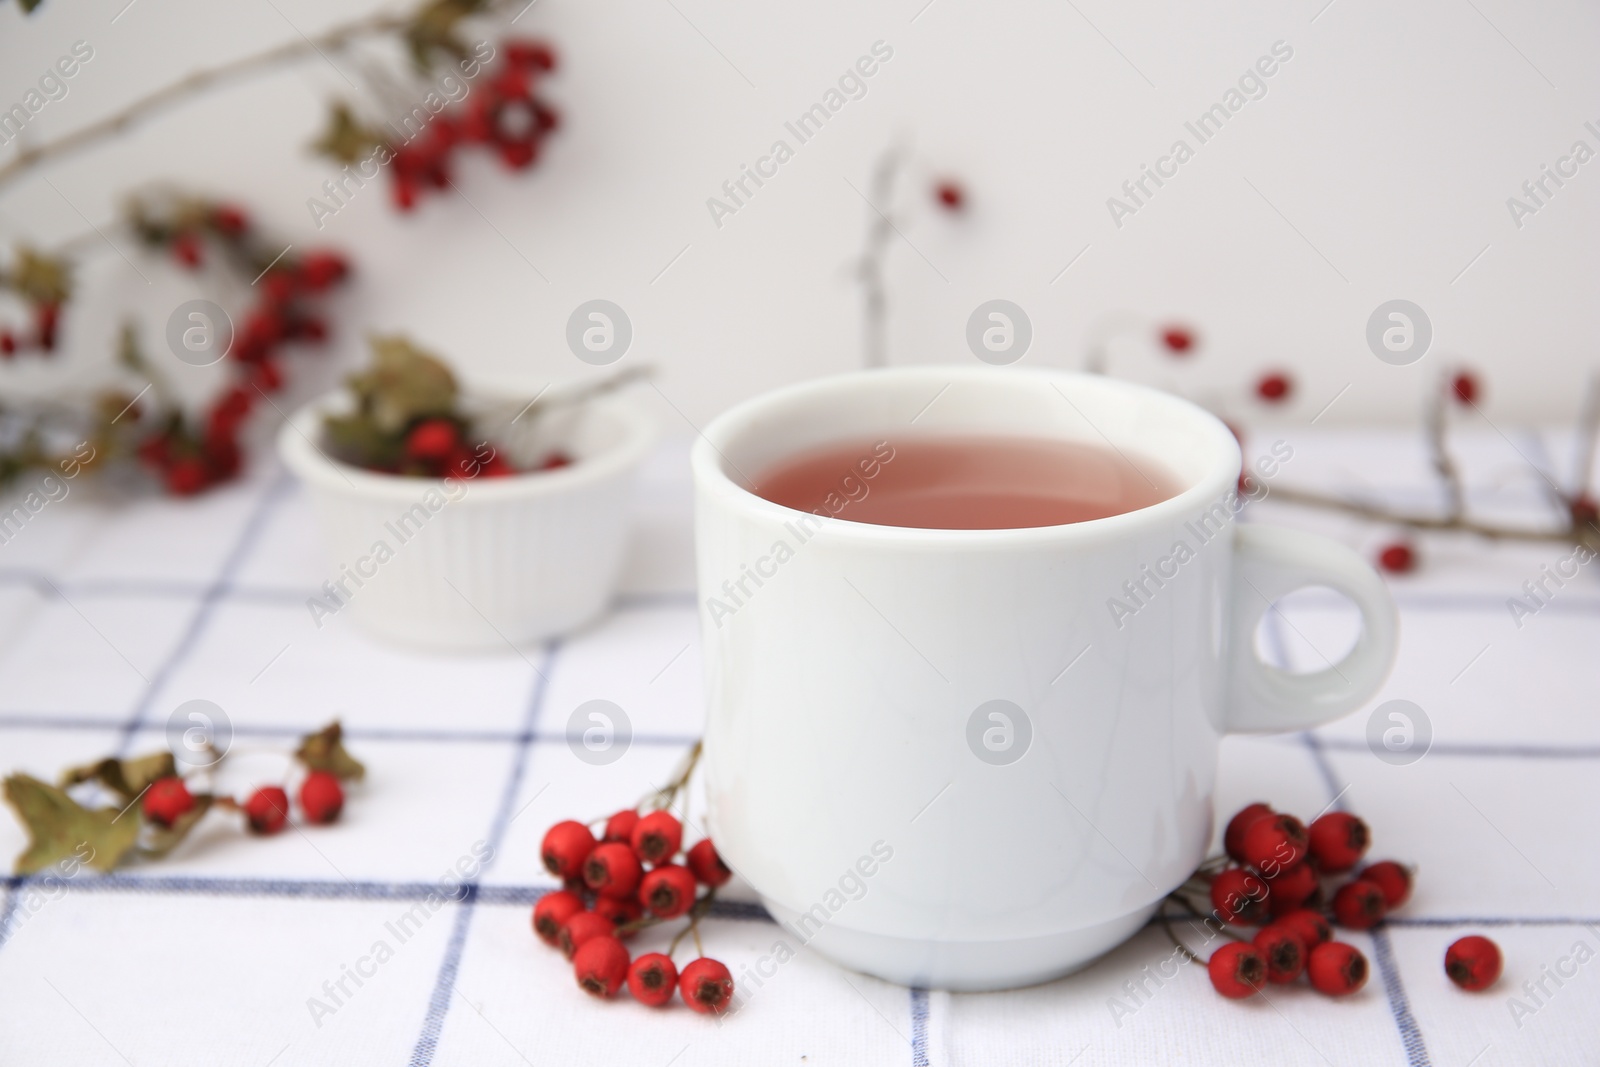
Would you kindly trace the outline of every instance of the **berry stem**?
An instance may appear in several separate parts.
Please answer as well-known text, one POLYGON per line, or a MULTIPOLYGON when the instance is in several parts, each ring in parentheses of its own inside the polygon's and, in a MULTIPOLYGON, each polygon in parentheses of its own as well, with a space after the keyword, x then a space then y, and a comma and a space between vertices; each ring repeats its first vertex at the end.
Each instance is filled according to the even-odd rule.
POLYGON ((692 933, 694 937, 697 951, 702 956, 704 955, 698 930, 699 921, 708 912, 716 894, 716 888, 711 888, 697 900, 688 913, 689 920, 686 926, 676 934, 670 943, 666 954, 670 957, 674 956, 679 944, 685 935, 692 933))
POLYGON ((702 750, 702 741, 697 739, 684 758, 674 776, 666 785, 659 788, 651 795, 641 802, 640 808, 648 807, 653 810, 669 810, 677 797, 687 784, 697 766, 702 750))

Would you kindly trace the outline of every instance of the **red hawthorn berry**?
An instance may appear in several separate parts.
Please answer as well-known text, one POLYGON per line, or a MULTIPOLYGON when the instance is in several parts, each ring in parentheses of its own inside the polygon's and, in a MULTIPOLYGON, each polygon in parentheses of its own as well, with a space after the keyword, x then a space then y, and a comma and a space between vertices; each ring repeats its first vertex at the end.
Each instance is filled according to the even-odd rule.
POLYGON ((1309 955, 1307 969, 1312 986, 1320 992, 1330 996, 1340 996, 1353 993, 1364 987, 1369 971, 1367 960, 1359 950, 1346 943, 1330 941, 1313 947, 1309 955))
POLYGON ((1263 921, 1267 916, 1267 887, 1261 876, 1242 868, 1229 868, 1218 873, 1211 883, 1210 890, 1211 901, 1218 916, 1224 923, 1242 923, 1253 924, 1263 921))
POLYGON ((1387 545, 1379 552, 1378 561, 1380 568, 1391 573, 1408 573, 1416 567, 1416 553, 1410 545, 1404 542, 1395 542, 1387 545))
POLYGON ((0 355, 7 357, 13 356, 17 349, 17 343, 14 334, 8 329, 0 329, 0 355))
POLYGON ((402 212, 409 212, 415 207, 416 197, 416 181, 405 173, 395 170, 391 191, 393 201, 396 208, 402 212))
POLYGON ((147 820, 160 826, 169 827, 195 806, 195 800, 182 779, 175 776, 168 776, 157 780, 149 786, 143 797, 142 812, 147 820))
POLYGON ((322 291, 341 281, 348 275, 350 268, 347 260, 340 254, 327 250, 315 250, 306 254, 299 265, 299 279, 305 289, 314 292, 322 291))
POLYGON ((1162 342, 1171 354, 1180 356, 1186 354, 1195 345, 1195 335, 1188 328, 1176 325, 1172 325, 1163 329, 1160 336, 1162 342))
POLYGON ((627 980, 629 991, 637 1001, 651 1007, 659 1007, 669 1002, 677 988, 678 972, 671 958, 661 953, 650 953, 635 959, 630 968, 627 980))
POLYGON ((298 288, 297 278, 293 272, 285 267, 280 266, 269 269, 259 281, 267 303, 276 307, 287 304, 294 296, 298 288))
POLYGON ((727 884, 733 873, 725 864, 716 850, 710 838, 704 838, 689 850, 686 857, 687 866, 697 880, 713 888, 727 884))
POLYGON ((1346 812, 1335 811, 1319 816, 1308 828, 1310 855, 1317 868, 1326 873, 1341 873, 1354 867, 1370 846, 1370 830, 1363 820, 1346 812))
POLYGON ((171 456, 172 437, 165 433, 155 433, 140 442, 135 451, 139 459, 148 466, 159 469, 165 467, 171 456))
POLYGON ((1578 526, 1593 525, 1600 521, 1600 505, 1590 496, 1586 494, 1577 497, 1569 503, 1569 514, 1574 525, 1578 526))
POLYGON ((558 936, 558 945, 567 959, 572 959, 577 951, 587 942, 597 937, 614 937, 614 925, 610 919, 591 911, 580 911, 570 916, 560 929, 558 936))
POLYGON ((1286 374, 1279 372, 1274 372, 1262 376, 1258 381, 1256 387, 1257 394, 1261 399, 1271 403, 1282 402, 1288 398, 1292 390, 1292 381, 1286 374))
POLYGON ((556 58, 550 46, 543 41, 532 39, 514 39, 503 42, 506 60, 512 66, 548 71, 554 70, 556 58))
POLYGON ((1320 887, 1316 873, 1306 862, 1279 873, 1276 877, 1267 879, 1268 905, 1273 915, 1278 916, 1302 908, 1320 887))
POLYGON ((549 471, 563 468, 570 465, 575 461, 565 453, 557 450, 545 457, 535 469, 539 471, 549 471))
POLYGON ((1464 371, 1456 374, 1450 384, 1451 393, 1456 400, 1463 405, 1473 405, 1480 393, 1480 386, 1477 377, 1469 372, 1464 371))
POLYGON ((501 455, 497 453, 481 464, 479 475, 485 477, 505 477, 519 473, 515 467, 501 455))
POLYGON ((728 968, 716 959, 702 957, 694 960, 685 966, 679 978, 679 990, 684 1001, 693 1010, 700 1013, 716 1013, 725 1010, 731 1001, 734 985, 728 968))
POLYGON ((1382 892, 1388 910, 1392 910, 1399 907, 1408 900, 1413 888, 1413 875, 1409 869, 1393 861, 1381 861, 1366 867, 1358 873, 1358 878, 1376 884, 1382 892))
POLYGON ((610 936, 601 936, 590 939, 577 949, 573 958, 574 972, 579 986, 587 992, 598 997, 609 998, 619 990, 626 979, 629 966, 629 953, 618 938, 610 936))
POLYGON ((35 306, 34 311, 38 346, 46 351, 53 351, 55 347, 57 327, 59 323, 60 307, 55 303, 43 303, 35 306))
POLYGON ((1275 814, 1251 824, 1244 834, 1243 847, 1246 862, 1257 870, 1270 877, 1300 864, 1306 857, 1309 845, 1309 839, 1304 825, 1292 815, 1275 814))
POLYGON ((214 228, 221 233, 228 236, 240 236, 250 227, 248 217, 244 211, 236 206, 225 204, 218 204, 212 208, 211 221, 214 228))
POLYGON ((200 458, 191 456, 176 459, 166 468, 164 481, 167 491, 176 496, 188 496, 197 493, 205 487, 210 477, 205 464, 200 458))
POLYGON ((562 889, 546 893, 537 901, 532 911, 532 928, 539 939, 552 946, 559 945, 561 929, 571 917, 583 911, 584 907, 581 897, 571 890, 562 889))
POLYGON ((1277 984, 1286 984, 1298 978, 1305 969, 1308 952, 1304 941, 1294 929, 1275 922, 1261 929, 1252 940, 1253 945, 1261 955, 1265 964, 1267 981, 1277 984))
POLYGON ((507 141, 500 143, 499 152, 502 162, 511 169, 525 169, 535 163, 537 152, 537 145, 531 141, 507 141))
POLYGON ((204 458, 209 482, 219 482, 227 480, 237 473, 242 463, 242 452, 237 443, 230 436, 224 435, 209 436, 204 445, 204 458))
POLYGON ((262 392, 271 393, 277 391, 283 384, 282 372, 277 363, 270 359, 263 359, 252 368, 252 381, 262 392))
POLYGON ((584 863, 596 844, 594 837, 586 825, 572 820, 566 820, 553 825, 543 838, 541 846, 541 858, 546 871, 565 882, 582 876, 584 863))
POLYGON ((1502 955, 1497 945, 1491 940, 1478 935, 1471 935, 1459 939, 1448 947, 1445 957, 1445 967, 1448 977, 1460 988, 1470 991, 1480 991, 1495 983, 1502 971, 1502 955))
POLYGON ((934 189, 934 194, 937 201, 944 209, 953 212, 959 212, 965 206, 965 190, 957 181, 945 180, 937 183, 934 189))
POLYGON ((329 771, 313 770, 307 774, 299 789, 299 803, 307 819, 315 824, 330 824, 340 816, 344 801, 344 792, 338 777, 329 771))
POLYGON ((1272 925, 1291 930, 1298 935, 1309 949, 1332 939, 1332 929, 1326 918, 1318 911, 1307 908, 1301 908, 1290 912, 1277 918, 1272 925))
POLYGON ((1263 816, 1273 814, 1271 807, 1264 802, 1255 802, 1248 805, 1235 814, 1228 823, 1224 833, 1224 848, 1229 857, 1240 863, 1244 863, 1243 840, 1245 831, 1258 819, 1263 816))
POLYGON ((1332 909, 1336 923, 1349 929, 1364 930, 1369 929, 1381 921, 1387 911, 1387 904, 1381 888, 1373 882, 1362 879, 1357 879, 1341 887, 1335 892, 1332 902, 1332 909))
POLYGON ((679 851, 681 845, 682 827, 678 819, 666 811, 655 811, 641 817, 634 828, 631 841, 633 849, 639 859, 652 865, 666 862, 679 851))
POLYGON ((177 235, 172 241, 171 250, 174 257, 180 264, 191 269, 199 267, 203 260, 203 246, 197 234, 191 231, 186 231, 177 235))
POLYGON ((327 339, 329 331, 326 321, 322 317, 311 315, 304 315, 292 321, 288 331, 290 336, 311 344, 319 344, 327 339))
POLYGON ((630 898, 637 892, 643 873, 640 861, 632 849, 619 843, 607 843, 596 845, 583 864, 583 877, 586 885, 599 894, 616 898, 630 898))
POLYGON ((638 893, 638 901, 658 918, 671 919, 687 912, 695 900, 696 880, 689 868, 673 864, 663 864, 643 876, 638 893))
MULTIPOLYGON (((645 908, 638 899, 619 899, 600 896, 596 898, 593 910, 611 921, 614 927, 620 927, 625 924, 633 922, 643 917, 645 908)), ((615 934, 624 939, 632 936, 635 931, 615 934)))
POLYGON ((458 426, 448 419, 434 418, 422 421, 409 431, 406 438, 405 449, 407 457, 420 462, 446 462, 460 445, 458 426))
POLYGON ((1267 980, 1267 966, 1261 955, 1251 944, 1243 942, 1230 942, 1214 951, 1207 963, 1208 974, 1215 990, 1224 997, 1231 999, 1243 999, 1258 993, 1267 980))
POLYGON ((608 842, 618 842, 631 845, 632 832, 639 819, 638 811, 631 809, 625 809, 615 813, 607 820, 602 839, 608 842))
POLYGON ((263 786, 253 792, 243 806, 251 831, 265 835, 280 832, 286 825, 290 804, 286 791, 279 786, 263 786))

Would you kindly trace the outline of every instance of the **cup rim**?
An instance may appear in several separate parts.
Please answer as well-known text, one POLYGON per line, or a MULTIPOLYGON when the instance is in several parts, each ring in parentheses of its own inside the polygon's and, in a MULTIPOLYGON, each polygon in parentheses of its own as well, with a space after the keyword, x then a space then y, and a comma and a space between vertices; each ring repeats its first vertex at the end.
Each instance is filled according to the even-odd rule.
POLYGON ((1158 389, 1093 374, 1048 368, 922 366, 853 371, 795 383, 746 399, 715 418, 696 439, 690 456, 696 490, 781 525, 803 515, 822 523, 817 532, 859 542, 880 542, 947 547, 1102 539, 1178 518, 1236 488, 1243 456, 1233 432, 1214 414, 1183 398, 1158 389), (1167 406, 1211 436, 1225 459, 1185 490, 1149 506, 1101 518, 1050 526, 986 529, 956 529, 892 526, 818 515, 769 501, 735 482, 724 468, 723 446, 758 422, 763 412, 812 396, 820 396, 851 381, 877 381, 936 389, 962 381, 995 383, 1019 378, 1127 394, 1132 398, 1167 406))
MULTIPOLYGON (((457 506, 471 501, 490 502, 558 495, 611 479, 640 463, 655 440, 654 427, 639 405, 629 398, 615 395, 588 400, 586 405, 613 417, 623 429, 619 440, 607 450, 555 471, 521 472, 507 477, 460 479, 472 489, 457 506)), ((419 493, 445 484, 452 479, 410 477, 369 470, 333 459, 315 444, 320 417, 348 396, 344 389, 334 389, 305 403, 286 419, 277 436, 277 451, 284 464, 301 479, 319 488, 365 498, 414 502, 419 493)), ((492 389, 479 389, 478 395, 514 400, 514 396, 492 389)))

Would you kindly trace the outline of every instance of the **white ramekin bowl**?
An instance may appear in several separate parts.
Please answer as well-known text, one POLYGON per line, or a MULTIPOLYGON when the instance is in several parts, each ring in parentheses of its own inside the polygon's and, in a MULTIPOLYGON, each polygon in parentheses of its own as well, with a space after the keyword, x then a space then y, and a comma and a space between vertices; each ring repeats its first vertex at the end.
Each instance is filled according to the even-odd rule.
POLYGON ((403 643, 453 650, 489 649, 537 641, 574 630, 604 612, 614 593, 628 539, 634 475, 655 438, 649 419, 625 397, 604 397, 560 413, 558 444, 577 461, 559 470, 495 478, 439 481, 376 473, 333 460, 320 448, 322 417, 349 407, 345 393, 331 393, 302 407, 280 430, 277 449, 286 465, 309 489, 331 560, 328 580, 309 609, 320 628, 333 615, 347 613, 371 633, 403 643))

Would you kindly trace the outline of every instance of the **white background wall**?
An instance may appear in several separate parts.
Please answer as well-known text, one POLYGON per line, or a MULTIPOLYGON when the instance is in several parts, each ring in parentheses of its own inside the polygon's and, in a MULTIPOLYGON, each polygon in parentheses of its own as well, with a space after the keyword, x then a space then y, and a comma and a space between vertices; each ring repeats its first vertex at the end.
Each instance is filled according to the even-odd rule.
MULTIPOLYGON (((859 294, 848 274, 871 212, 851 186, 866 191, 875 157, 898 138, 912 150, 891 260, 891 362, 965 362, 964 321, 979 301, 1001 296, 1023 305, 1036 327, 1028 362, 1076 366, 1092 323, 1114 309, 1193 322, 1206 340, 1202 359, 1174 368, 1137 343, 1118 354, 1119 368, 1249 416, 1248 384, 1263 366, 1291 366, 1301 386, 1287 416, 1307 420, 1350 384, 1323 421, 1412 420, 1424 382, 1452 357, 1483 369, 1492 419, 1569 419, 1596 352, 1600 160, 1592 161, 1519 231, 1505 204, 1524 182, 1600 125, 1599 12, 1578 0, 1466 0, 1143 3, 824 0, 784 5, 705 0, 539 1, 515 26, 555 42, 562 66, 544 91, 566 121, 536 170, 516 175, 478 155, 456 178, 465 195, 429 196, 414 216, 396 216, 384 190, 368 190, 317 235, 305 203, 334 168, 306 151, 331 97, 351 94, 354 59, 314 60, 171 109, 119 141, 50 165, 0 193, 0 237, 51 243, 110 219, 119 190, 160 177, 235 196, 296 243, 331 242, 354 253, 361 278, 340 304, 338 359, 356 360, 363 331, 405 329, 478 375, 540 381, 592 374, 564 348, 562 328, 576 303, 605 296, 629 311, 637 334, 628 359, 657 363, 661 390, 695 423, 752 392, 859 364, 859 294), (756 197, 718 229, 705 200, 778 136, 878 39, 895 57, 756 197), (1115 227, 1105 202, 1280 39, 1295 56, 1136 216, 1115 227), (1394 296, 1417 301, 1434 320, 1435 350, 1416 367, 1387 367, 1369 353, 1362 334, 1370 311, 1394 296), (971 189, 972 209, 957 219, 935 212, 925 191, 933 175, 950 173, 971 189)), ((75 39, 91 42, 96 56, 30 127, 33 137, 55 137, 189 71, 295 38, 369 9, 355 0, 139 0, 119 16, 127 0, 49 0, 33 17, 0 3, 0 106, 10 106, 75 39)), ((0 388, 37 388, 104 362, 118 309, 138 308, 153 345, 169 309, 195 292, 194 279, 144 263, 148 285, 117 254, 102 253, 82 278, 92 309, 70 319, 67 358, 52 367, 0 368, 0 388)))

